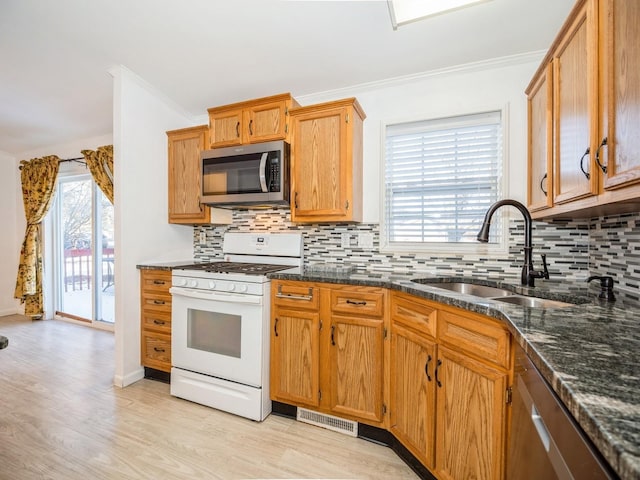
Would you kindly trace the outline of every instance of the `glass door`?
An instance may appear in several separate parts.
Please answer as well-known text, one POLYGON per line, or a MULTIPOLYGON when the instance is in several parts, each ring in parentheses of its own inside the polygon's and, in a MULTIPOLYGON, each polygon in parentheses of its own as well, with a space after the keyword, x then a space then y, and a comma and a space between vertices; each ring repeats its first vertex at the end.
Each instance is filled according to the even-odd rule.
POLYGON ((56 199, 52 209, 55 240, 55 309, 57 315, 75 320, 101 324, 99 326, 114 325, 114 290, 113 207, 94 182, 90 174, 84 173, 80 175, 60 175, 56 199))

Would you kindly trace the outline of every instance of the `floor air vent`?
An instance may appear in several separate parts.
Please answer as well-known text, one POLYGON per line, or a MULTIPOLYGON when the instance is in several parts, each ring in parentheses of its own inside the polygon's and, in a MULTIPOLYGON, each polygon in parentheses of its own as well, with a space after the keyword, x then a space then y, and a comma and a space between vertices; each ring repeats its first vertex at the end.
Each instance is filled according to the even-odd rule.
POLYGON ((358 433, 358 426, 357 422, 343 419, 329 415, 316 412, 298 407, 297 410, 297 420, 306 423, 321 427, 341 433, 356 437, 358 433))

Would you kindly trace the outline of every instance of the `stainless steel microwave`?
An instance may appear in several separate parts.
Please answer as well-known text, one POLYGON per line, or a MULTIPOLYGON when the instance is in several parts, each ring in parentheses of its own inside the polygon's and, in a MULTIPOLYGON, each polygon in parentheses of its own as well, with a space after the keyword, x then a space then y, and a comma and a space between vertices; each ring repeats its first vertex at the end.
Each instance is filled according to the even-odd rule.
POLYGON ((289 144, 283 141, 274 141, 234 147, 218 148, 201 152, 201 166, 202 180, 201 203, 218 207, 235 208, 257 206, 289 205, 289 144))

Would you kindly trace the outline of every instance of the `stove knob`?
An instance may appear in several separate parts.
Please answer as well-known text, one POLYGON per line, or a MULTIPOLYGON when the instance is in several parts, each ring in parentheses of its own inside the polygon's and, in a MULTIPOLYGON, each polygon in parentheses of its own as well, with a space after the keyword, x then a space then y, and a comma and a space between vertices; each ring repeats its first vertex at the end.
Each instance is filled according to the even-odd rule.
POLYGON ((217 284, 213 281, 209 281, 209 283, 208 284, 210 289, 215 289, 216 285, 217 284))
POLYGON ((198 286, 198 282, 195 280, 189 280, 188 282, 188 286, 192 288, 196 288, 198 286))
POLYGON ((238 287, 238 291, 242 293, 247 292, 248 288, 247 285, 241 285, 238 287))
POLYGON ((229 284, 227 288, 228 288, 228 291, 234 291, 235 289, 235 284, 229 284))
POLYGON ((180 278, 173 280, 173 284, 176 286, 185 286, 187 282, 186 283, 186 279, 180 278))

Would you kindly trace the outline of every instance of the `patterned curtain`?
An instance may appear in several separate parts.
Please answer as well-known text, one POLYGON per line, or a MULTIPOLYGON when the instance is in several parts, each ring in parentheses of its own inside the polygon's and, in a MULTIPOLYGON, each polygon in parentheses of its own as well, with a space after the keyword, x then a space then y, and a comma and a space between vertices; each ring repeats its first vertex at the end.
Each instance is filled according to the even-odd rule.
POLYGON ((98 147, 97 151, 89 150, 82 150, 85 160, 94 180, 99 187, 112 204, 114 199, 113 180, 113 145, 98 147))
POLYGON ((42 290, 42 254, 40 228, 41 223, 49 208, 54 197, 59 166, 59 158, 55 156, 49 156, 29 161, 21 161, 21 177, 24 207, 27 224, 25 236, 22 246, 18 273, 14 297, 20 299, 25 305, 25 314, 37 318, 41 318, 44 312, 42 290))

